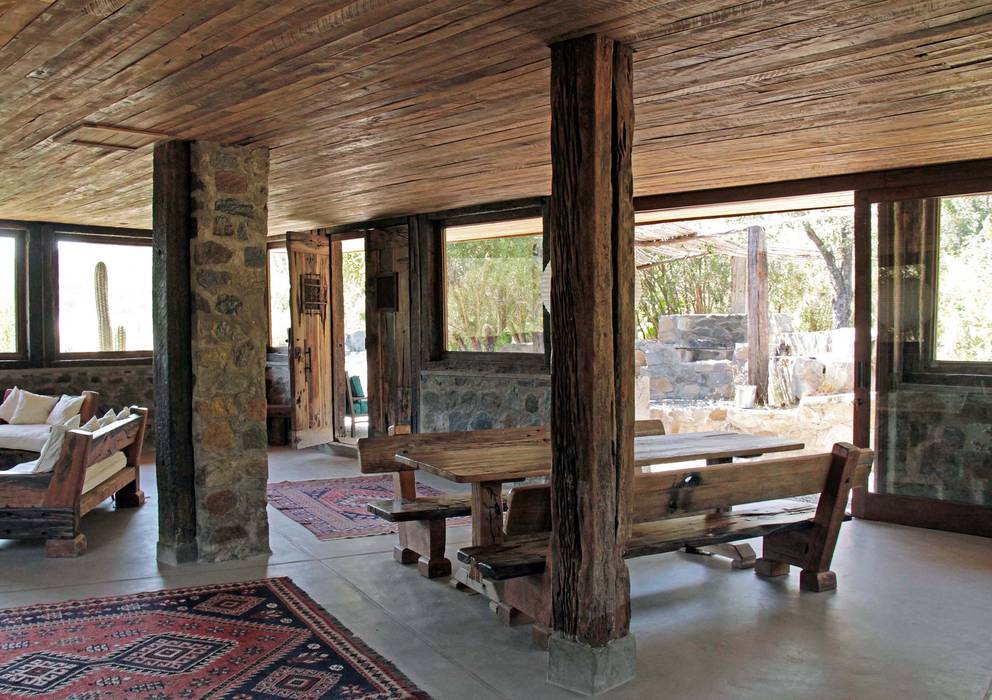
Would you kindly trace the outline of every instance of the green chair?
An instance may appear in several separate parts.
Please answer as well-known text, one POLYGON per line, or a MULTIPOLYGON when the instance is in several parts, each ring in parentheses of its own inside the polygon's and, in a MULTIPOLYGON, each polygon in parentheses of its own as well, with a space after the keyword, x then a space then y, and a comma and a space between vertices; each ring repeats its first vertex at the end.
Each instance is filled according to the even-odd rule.
POLYGON ((363 416, 368 417, 369 413, 369 409, 368 400, 361 383, 360 377, 356 375, 348 376, 347 386, 348 394, 348 413, 351 419, 351 437, 355 437, 355 428, 356 418, 363 416))

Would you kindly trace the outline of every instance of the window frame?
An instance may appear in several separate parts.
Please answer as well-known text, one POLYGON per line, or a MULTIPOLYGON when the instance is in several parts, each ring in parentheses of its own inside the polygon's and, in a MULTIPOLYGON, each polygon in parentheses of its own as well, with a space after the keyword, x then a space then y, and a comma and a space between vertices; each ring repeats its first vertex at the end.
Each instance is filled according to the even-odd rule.
POLYGON ((532 373, 545 374, 550 370, 551 345, 550 316, 547 309, 543 309, 544 353, 456 351, 447 350, 447 267, 445 229, 452 226, 492 223, 530 218, 542 218, 542 269, 548 265, 550 254, 547 198, 427 214, 425 223, 429 227, 430 251, 433 262, 435 282, 430 301, 441 311, 435 315, 435 322, 427 330, 431 337, 432 352, 422 368, 426 370, 469 369, 487 369, 500 372, 532 373))
POLYGON ((927 324, 925 331, 926 348, 923 369, 924 373, 931 373, 943 375, 992 376, 992 360, 980 361, 948 360, 940 360, 936 358, 939 307, 940 279, 941 199, 986 195, 990 192, 975 192, 967 194, 947 195, 933 197, 936 201, 933 211, 933 221, 927 232, 926 239, 924 279, 927 297, 925 301, 929 317, 923 321, 927 324))
POLYGON ((876 203, 881 207, 891 206, 894 202, 908 200, 938 200, 930 213, 934 221, 927 228, 923 243, 923 297, 919 308, 927 314, 919 319, 919 340, 904 348, 904 367, 899 381, 909 384, 921 384, 968 387, 980 391, 992 390, 992 362, 942 361, 936 359, 936 346, 939 262, 939 199, 992 193, 992 177, 980 177, 972 179, 929 183, 918 185, 887 187, 861 190, 861 196, 866 207, 876 203))
POLYGON ((96 361, 102 364, 122 364, 151 363, 154 350, 127 350, 123 352, 112 350, 84 352, 63 352, 59 344, 59 262, 58 245, 60 241, 71 241, 104 245, 126 245, 152 248, 151 232, 127 230, 97 229, 87 226, 56 225, 49 236, 48 255, 48 287, 47 294, 50 323, 47 337, 49 342, 48 355, 51 359, 46 365, 55 367, 83 363, 90 364, 96 361))
POLYGON ((10 225, 0 222, 0 237, 14 239, 14 270, 15 326, 14 324, 16 346, 14 352, 0 353, 0 362, 24 362, 27 358, 28 345, 27 306, 27 232, 22 226, 10 225))

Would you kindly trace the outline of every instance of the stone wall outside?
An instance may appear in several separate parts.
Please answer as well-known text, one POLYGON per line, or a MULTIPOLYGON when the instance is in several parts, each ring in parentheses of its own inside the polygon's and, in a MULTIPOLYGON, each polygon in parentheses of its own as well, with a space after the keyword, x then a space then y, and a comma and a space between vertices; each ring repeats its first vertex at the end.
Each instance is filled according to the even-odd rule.
POLYGON ((191 243, 193 407, 193 438, 196 481, 197 537, 198 557, 203 561, 242 558, 269 552, 266 514, 267 449, 266 420, 266 262, 268 155, 267 150, 196 142, 191 145, 192 196, 195 237, 191 243))
POLYGON ((551 393, 550 374, 516 374, 485 372, 467 370, 457 371, 431 371, 421 372, 419 410, 420 432, 449 432, 470 430, 544 425, 549 422, 551 393))
POLYGON ((888 421, 888 439, 879 456, 885 460, 885 481, 878 486, 883 493, 938 499, 992 507, 992 397, 980 389, 913 385, 903 383, 887 398, 888 406, 879 406, 879 421, 888 421))
POLYGON ((50 395, 77 395, 84 390, 91 390, 100 393, 97 413, 101 414, 112 408, 119 411, 123 406, 137 405, 149 408, 150 413, 147 424, 144 445, 149 449, 154 447, 154 390, 151 364, 123 366, 118 365, 12 369, 0 371, 0 390, 17 385, 35 393, 50 395))

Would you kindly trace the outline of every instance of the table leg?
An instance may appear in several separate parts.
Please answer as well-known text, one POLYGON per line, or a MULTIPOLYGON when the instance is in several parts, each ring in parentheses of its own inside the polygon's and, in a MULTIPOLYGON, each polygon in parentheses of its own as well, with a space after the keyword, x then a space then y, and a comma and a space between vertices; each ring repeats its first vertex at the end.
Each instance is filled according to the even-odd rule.
MULTIPOLYGON (((754 568, 756 555, 752 547, 745 543, 736 544, 732 543, 721 544, 702 547, 686 547, 684 551, 690 554, 725 557, 731 559, 732 567, 736 569, 754 568)), ((707 466, 733 463, 733 457, 707 459, 707 466)), ((715 509, 714 514, 731 512, 733 507, 715 509)))
MULTIPOLYGON (((500 543, 504 537, 503 521, 502 482, 472 482, 472 545, 479 546, 500 543)), ((502 583, 486 580, 475 566, 456 570, 451 583, 456 587, 466 587, 486 596, 497 603, 501 601, 502 583)))

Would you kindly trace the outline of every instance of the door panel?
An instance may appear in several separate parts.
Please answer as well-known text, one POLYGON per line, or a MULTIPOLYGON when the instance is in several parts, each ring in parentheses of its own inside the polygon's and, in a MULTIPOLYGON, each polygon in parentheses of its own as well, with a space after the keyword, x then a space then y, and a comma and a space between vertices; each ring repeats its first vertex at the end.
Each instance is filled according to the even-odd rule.
POLYGON ((290 281, 291 339, 289 357, 291 389, 293 398, 292 429, 291 442, 297 449, 332 442, 334 438, 333 395, 331 384, 332 342, 332 306, 330 302, 331 249, 326 236, 298 233, 289 233, 287 239, 290 281))
POLYGON ((411 362, 409 271, 409 237, 407 225, 369 231, 366 240, 366 347, 368 354, 369 435, 385 435, 390 425, 410 425, 412 420, 411 402, 413 381, 411 362))

